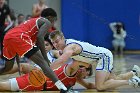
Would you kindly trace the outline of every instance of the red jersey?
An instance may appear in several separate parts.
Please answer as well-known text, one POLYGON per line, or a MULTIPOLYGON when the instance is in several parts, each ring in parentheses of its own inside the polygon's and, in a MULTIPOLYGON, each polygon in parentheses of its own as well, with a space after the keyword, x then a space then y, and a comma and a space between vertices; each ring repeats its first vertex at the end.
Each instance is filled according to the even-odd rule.
MULTIPOLYGON (((59 80, 61 80, 62 83, 67 87, 75 85, 76 81, 76 78, 74 77, 70 77, 66 75, 65 71, 67 64, 63 66, 62 66, 59 68, 55 70, 54 71, 57 76, 58 76, 59 80)), ((28 79, 29 75, 30 74, 27 74, 20 77, 17 77, 16 79, 20 90, 32 91, 39 90, 43 90, 43 86, 37 87, 35 87, 30 84, 28 79)), ((54 83, 51 81, 53 80, 47 79, 46 84, 47 85, 46 90, 49 91, 47 90, 51 91, 52 90, 53 91, 58 90, 54 83)))
POLYGON ((32 41, 35 41, 37 33, 38 33, 38 28, 36 24, 36 23, 39 18, 31 18, 31 19, 24 22, 17 26, 13 28, 7 32, 4 39, 14 38, 18 38, 16 37, 23 39, 24 40, 26 38, 31 38, 32 41))
POLYGON ((33 48, 33 46, 35 46, 36 39, 38 32, 37 20, 41 18, 41 17, 37 18, 32 18, 17 26, 8 31, 5 36, 3 42, 3 53, 4 57, 6 57, 8 59, 13 59, 11 58, 15 57, 16 53, 20 56, 22 56, 33 48))

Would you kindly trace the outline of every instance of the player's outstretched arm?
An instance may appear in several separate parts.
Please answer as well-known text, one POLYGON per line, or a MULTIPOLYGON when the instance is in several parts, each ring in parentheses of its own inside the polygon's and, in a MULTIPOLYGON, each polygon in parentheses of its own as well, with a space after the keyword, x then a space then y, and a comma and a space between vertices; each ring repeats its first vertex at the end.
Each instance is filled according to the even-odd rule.
POLYGON ((95 84, 90 82, 88 82, 85 80, 81 78, 78 78, 77 76, 77 81, 75 81, 84 87, 88 89, 96 89, 95 84))

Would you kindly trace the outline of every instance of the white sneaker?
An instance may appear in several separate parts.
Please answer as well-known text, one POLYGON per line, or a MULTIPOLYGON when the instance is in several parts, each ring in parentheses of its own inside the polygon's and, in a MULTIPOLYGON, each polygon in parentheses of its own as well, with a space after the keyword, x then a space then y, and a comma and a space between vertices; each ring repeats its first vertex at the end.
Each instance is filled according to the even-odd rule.
POLYGON ((130 79, 129 80, 129 85, 131 85, 136 88, 136 87, 140 87, 140 78, 136 76, 134 76, 130 79))
POLYGON ((132 70, 135 74, 136 76, 140 78, 140 67, 136 65, 135 64, 132 70))

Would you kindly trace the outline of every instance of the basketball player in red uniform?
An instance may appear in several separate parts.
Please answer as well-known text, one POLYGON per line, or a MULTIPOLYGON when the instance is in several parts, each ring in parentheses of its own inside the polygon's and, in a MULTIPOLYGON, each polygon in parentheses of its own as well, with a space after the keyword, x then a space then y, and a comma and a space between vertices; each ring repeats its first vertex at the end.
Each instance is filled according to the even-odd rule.
POLYGON ((6 74, 13 66, 15 60, 15 56, 18 55, 21 57, 25 56, 26 57, 30 59, 35 63, 39 65, 42 69, 45 75, 53 81, 58 88, 59 89, 67 90, 65 86, 63 84, 58 78, 52 70, 50 69, 49 64, 50 63, 46 55, 45 47, 44 42, 44 36, 49 33, 48 31, 52 26, 56 20, 57 19, 57 15, 55 11, 51 8, 47 8, 43 10, 41 14, 41 17, 37 18, 33 18, 29 20, 26 21, 18 26, 15 27, 8 31, 4 37, 3 44, 3 55, 6 61, 5 64, 5 68, 4 68, 0 70, 0 74, 6 74))
MULTIPOLYGON (((66 87, 74 86, 77 80, 81 80, 79 79, 77 79, 77 75, 81 77, 83 79, 87 76, 88 76, 92 74, 92 66, 86 63, 75 61, 71 59, 72 60, 69 60, 68 64, 66 64, 56 69, 54 69, 55 74, 58 76, 59 80, 60 80, 64 83, 66 87)), ((44 86, 36 87, 32 86, 29 82, 29 74, 25 74, 25 75, 15 78, 10 79, 4 82, 0 82, 0 91, 36 91, 34 90, 39 91, 43 90, 50 91, 54 91, 58 90, 54 83, 53 84, 52 80, 48 79, 46 80, 46 84, 42 85, 44 86)), ((86 82, 84 86, 85 87, 89 89, 89 88, 92 89, 90 88, 95 88, 94 84, 92 83, 86 82)))

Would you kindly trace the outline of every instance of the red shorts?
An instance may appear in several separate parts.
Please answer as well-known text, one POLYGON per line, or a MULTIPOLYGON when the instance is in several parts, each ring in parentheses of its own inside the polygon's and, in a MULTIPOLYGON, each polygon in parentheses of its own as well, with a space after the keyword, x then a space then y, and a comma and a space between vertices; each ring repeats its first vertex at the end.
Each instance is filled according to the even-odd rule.
POLYGON ((6 34, 3 41, 3 56, 8 59, 10 60, 10 59, 14 58, 17 53, 20 57, 24 56, 24 54, 25 54, 33 48, 34 45, 35 47, 35 45, 29 36, 25 34, 24 35, 20 35, 14 36, 12 39, 12 35, 8 34, 6 34))

